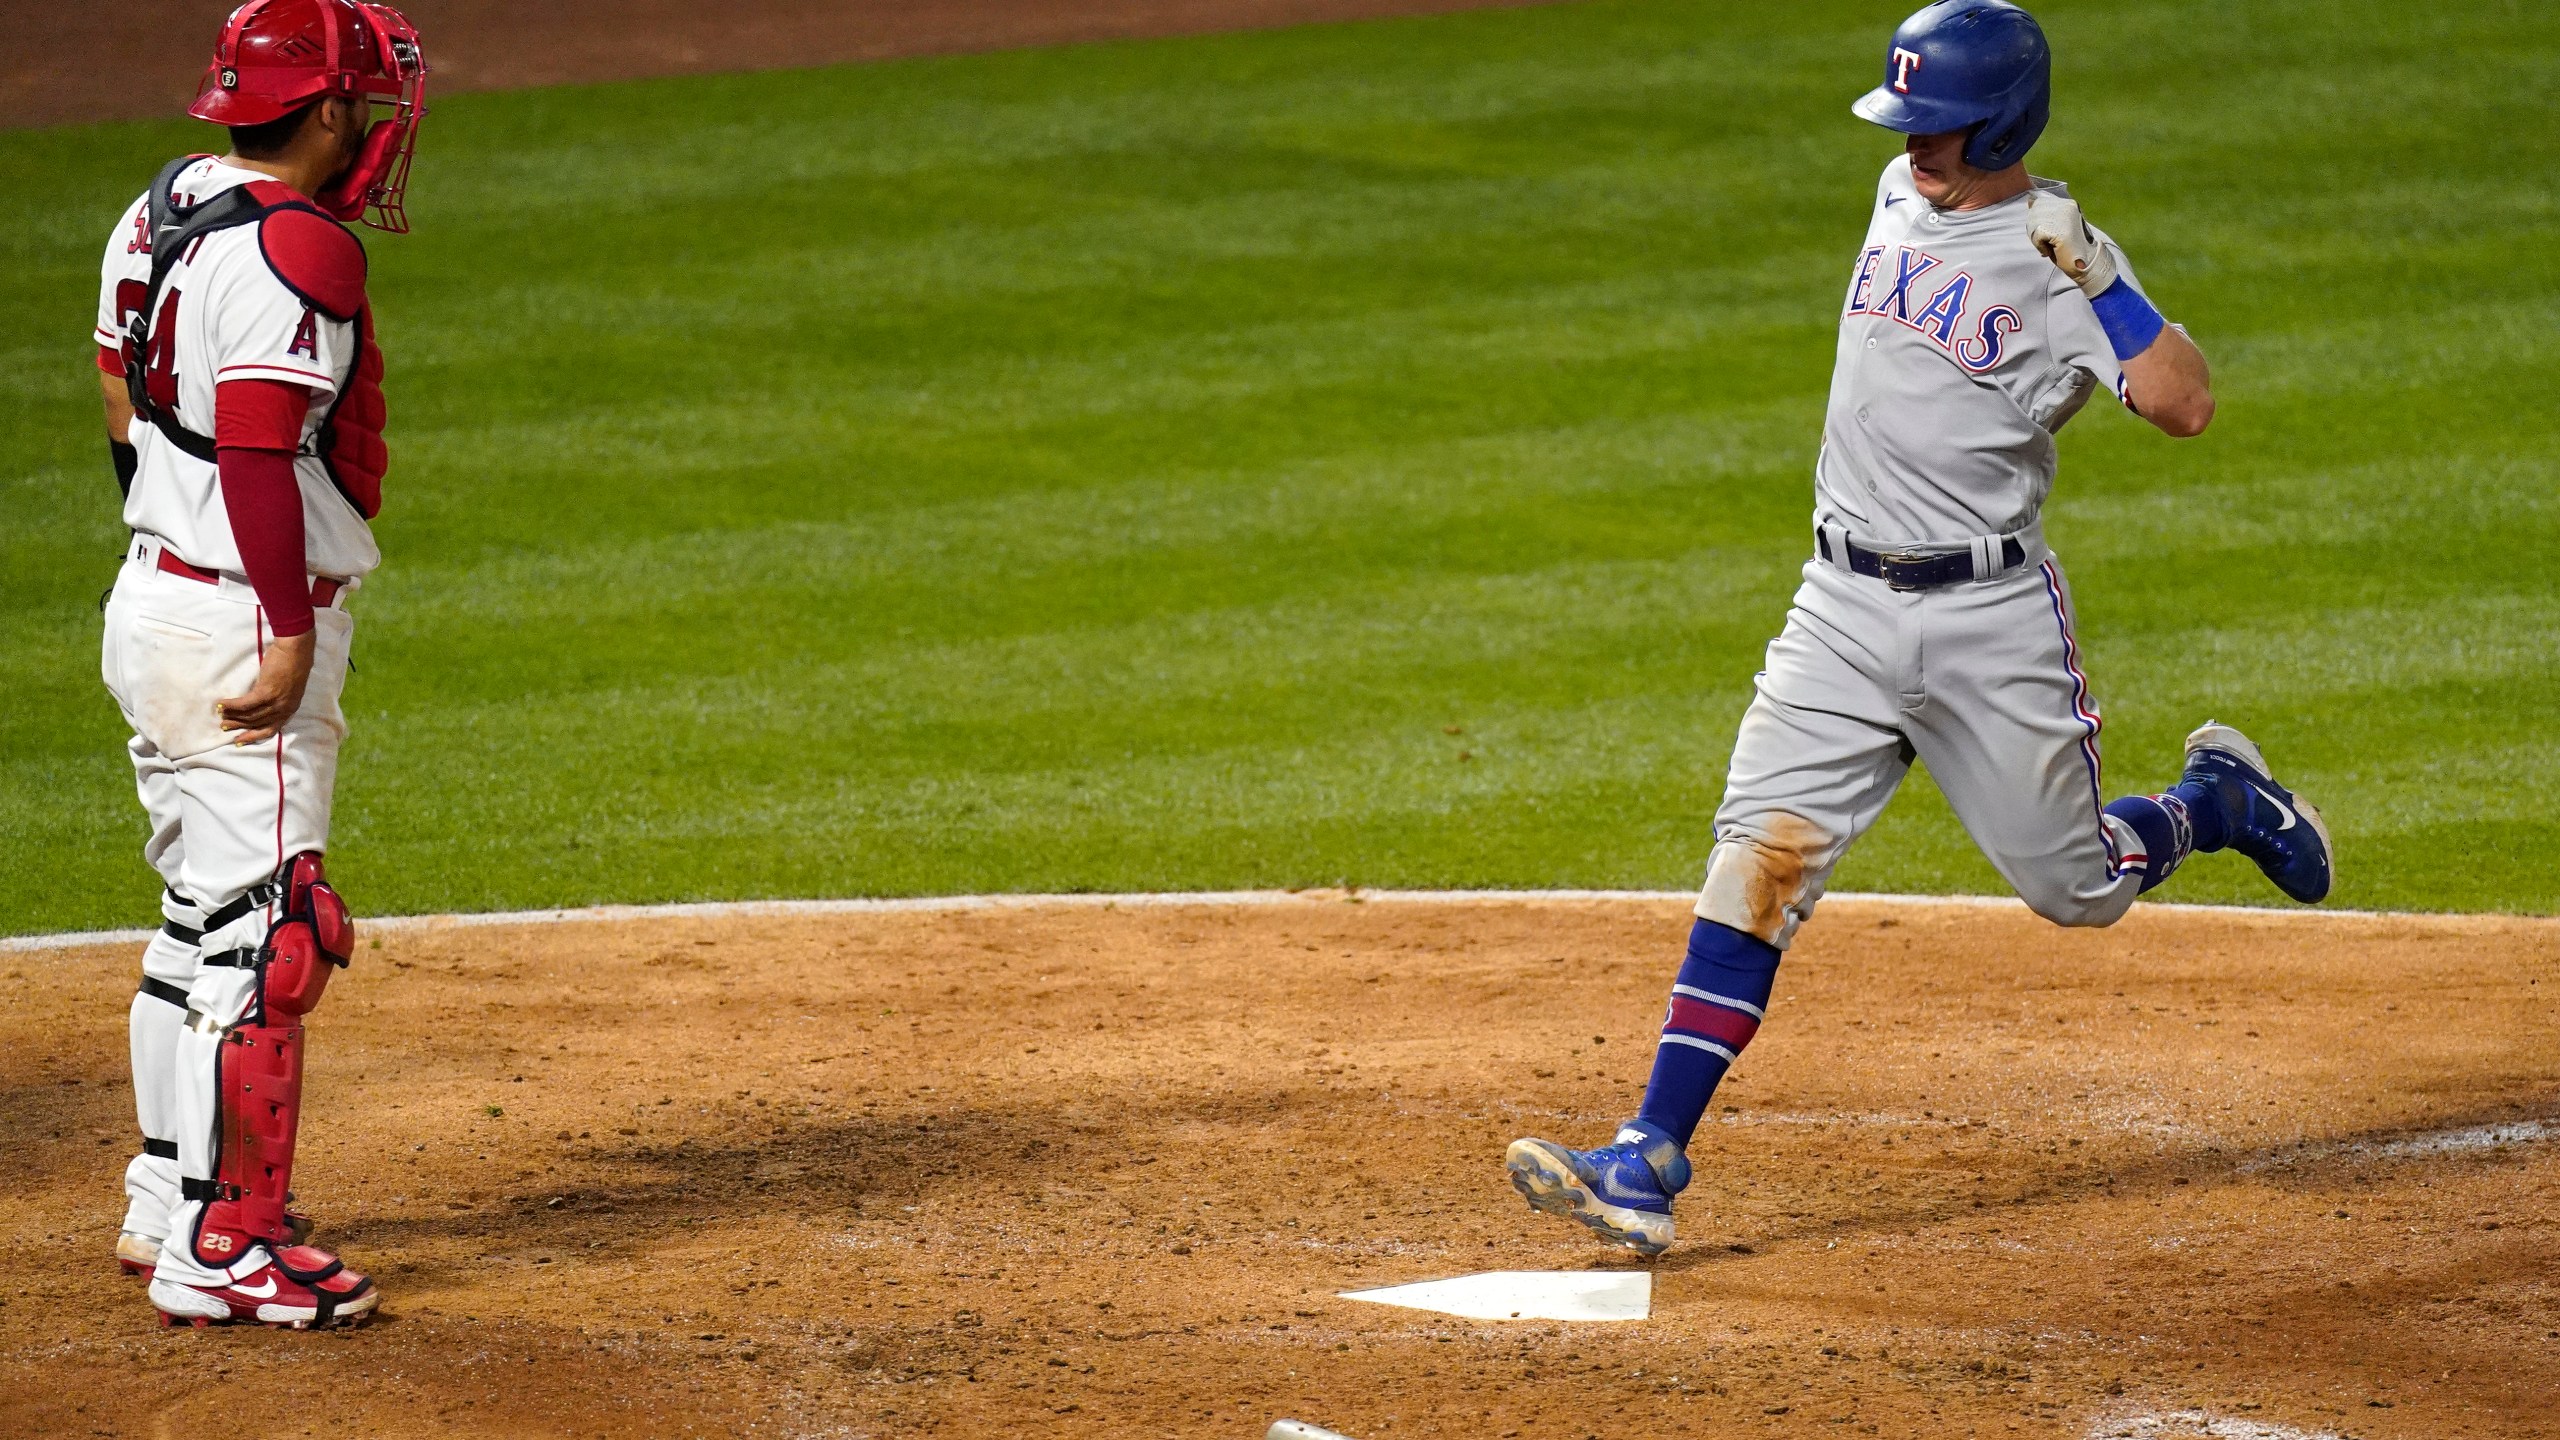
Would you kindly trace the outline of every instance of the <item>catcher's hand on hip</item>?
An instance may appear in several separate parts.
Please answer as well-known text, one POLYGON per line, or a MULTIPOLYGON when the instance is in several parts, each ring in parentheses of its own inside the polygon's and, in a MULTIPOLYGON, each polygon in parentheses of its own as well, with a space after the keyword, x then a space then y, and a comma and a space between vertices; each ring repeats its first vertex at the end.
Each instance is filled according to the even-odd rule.
POLYGON ((221 725, 237 747, 257 744, 275 736, 300 708, 314 664, 316 632, 308 631, 296 636, 271 638, 266 643, 257 674, 248 694, 219 700, 217 707, 221 725))
POLYGON ((2030 238, 2034 245, 2087 295, 2093 298, 2108 290, 2118 278, 2118 263, 2089 229, 2077 201, 2041 190, 2032 193, 2029 200, 2030 238))

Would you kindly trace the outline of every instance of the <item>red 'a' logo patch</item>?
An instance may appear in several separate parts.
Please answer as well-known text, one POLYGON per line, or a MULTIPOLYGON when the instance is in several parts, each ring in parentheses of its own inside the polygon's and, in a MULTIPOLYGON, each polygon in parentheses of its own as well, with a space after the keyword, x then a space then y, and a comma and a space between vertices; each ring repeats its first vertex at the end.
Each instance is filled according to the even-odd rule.
POLYGON ((317 319, 313 311, 307 307, 288 352, 289 356, 306 356, 317 362, 317 319))

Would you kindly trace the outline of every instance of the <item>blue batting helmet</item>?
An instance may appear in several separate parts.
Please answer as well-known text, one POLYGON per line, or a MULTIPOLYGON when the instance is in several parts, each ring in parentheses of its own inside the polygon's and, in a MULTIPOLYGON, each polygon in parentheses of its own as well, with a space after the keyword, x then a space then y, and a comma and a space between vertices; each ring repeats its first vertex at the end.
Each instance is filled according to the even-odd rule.
POLYGON ((1903 21, 1888 46, 1884 83, 1854 102, 1853 113, 1873 123, 1908 135, 1969 131, 1965 162, 1987 172, 2005 169, 2021 161, 2047 125, 2050 103, 2050 54, 2046 38, 2031 14, 2006 0, 1937 0, 1903 21))

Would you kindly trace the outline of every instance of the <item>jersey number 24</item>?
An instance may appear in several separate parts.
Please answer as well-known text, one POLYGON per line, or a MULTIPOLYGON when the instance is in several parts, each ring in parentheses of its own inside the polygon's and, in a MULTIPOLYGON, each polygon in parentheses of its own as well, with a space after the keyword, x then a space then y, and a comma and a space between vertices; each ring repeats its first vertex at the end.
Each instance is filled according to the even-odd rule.
MULTIPOLYGON (((174 414, 178 401, 178 382, 175 367, 175 351, 181 293, 172 288, 165 292, 159 313, 150 326, 150 352, 146 359, 146 388, 153 405, 174 414)), ((149 284, 138 280, 126 280, 118 283, 119 323, 129 335, 131 319, 148 301, 149 284)))

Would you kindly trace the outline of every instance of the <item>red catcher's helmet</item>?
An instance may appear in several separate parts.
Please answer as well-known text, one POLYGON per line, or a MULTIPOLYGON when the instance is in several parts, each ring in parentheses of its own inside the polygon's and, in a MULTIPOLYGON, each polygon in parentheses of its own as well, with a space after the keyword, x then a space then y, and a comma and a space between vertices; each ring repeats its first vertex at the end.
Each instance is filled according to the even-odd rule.
POLYGON ((279 119, 317 100, 334 97, 364 101, 388 109, 369 129, 355 161, 313 200, 334 215, 396 233, 408 230, 402 200, 419 124, 426 112, 422 97, 427 67, 415 28, 390 5, 345 0, 249 0, 228 17, 190 113, 195 118, 229 126, 256 125, 279 119))

